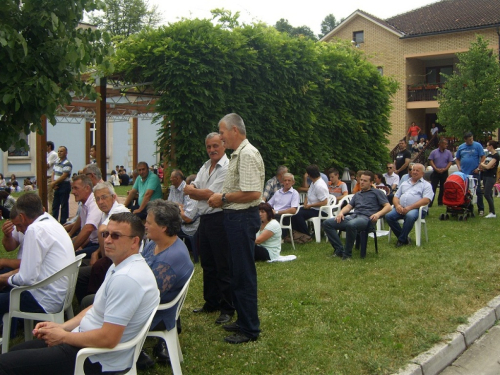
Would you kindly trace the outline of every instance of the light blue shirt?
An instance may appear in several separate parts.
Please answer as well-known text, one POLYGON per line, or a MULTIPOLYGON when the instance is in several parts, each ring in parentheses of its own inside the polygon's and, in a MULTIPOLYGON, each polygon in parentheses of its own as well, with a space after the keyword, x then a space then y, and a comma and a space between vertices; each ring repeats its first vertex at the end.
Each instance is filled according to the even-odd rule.
MULTIPOLYGON (((401 206, 406 207, 411 205, 423 198, 427 198, 432 201, 434 194, 430 183, 421 178, 414 184, 411 179, 403 182, 398 189, 395 195, 400 201, 401 206)), ((423 210, 427 212, 426 208, 423 210)))

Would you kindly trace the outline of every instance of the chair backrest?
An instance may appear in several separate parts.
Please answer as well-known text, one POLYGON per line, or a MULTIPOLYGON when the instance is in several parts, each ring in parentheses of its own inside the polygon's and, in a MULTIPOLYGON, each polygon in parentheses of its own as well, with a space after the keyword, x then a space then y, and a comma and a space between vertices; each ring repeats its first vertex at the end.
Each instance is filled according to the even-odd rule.
POLYGON ((299 203, 302 204, 304 203, 306 196, 307 198, 307 193, 303 192, 300 192, 299 195, 299 203))
POLYGON ((22 291, 27 290, 40 288, 48 285, 62 278, 66 277, 68 280, 68 286, 61 311, 65 311, 72 303, 78 276, 78 270, 83 258, 85 257, 85 254, 81 254, 76 257, 74 262, 68 265, 62 269, 50 276, 32 285, 13 288, 11 291, 11 298, 10 311, 17 310, 19 311, 19 297, 22 291))
POLYGON ((194 268, 193 271, 189 278, 181 290, 175 298, 171 301, 167 303, 159 305, 158 310, 165 310, 169 309, 173 307, 178 303, 175 320, 176 318, 176 321, 179 317, 180 312, 184 303, 188 290, 190 282, 194 273, 194 268))
POLYGON ((337 201, 337 200, 336 196, 335 196, 331 194, 329 196, 327 205, 332 206, 330 205, 335 205, 337 201))
MULTIPOLYGON (((74 293, 75 293, 75 289, 78 277, 78 271, 83 259, 87 254, 81 254, 76 256, 74 262, 65 269, 67 270, 66 274, 68 277, 68 289, 64 301, 63 308, 64 312, 68 307, 72 305, 74 293)), ((64 270, 58 271, 60 272, 65 271, 64 270)))
POLYGON ((138 358, 150 328, 153 319, 159 306, 156 306, 152 311, 147 321, 136 336, 127 342, 121 343, 111 349, 103 348, 83 348, 79 350, 76 358, 74 374, 77 375, 85 375, 84 368, 84 360, 91 355, 126 350, 135 346, 133 360, 133 368, 127 373, 136 373, 135 368, 138 358))

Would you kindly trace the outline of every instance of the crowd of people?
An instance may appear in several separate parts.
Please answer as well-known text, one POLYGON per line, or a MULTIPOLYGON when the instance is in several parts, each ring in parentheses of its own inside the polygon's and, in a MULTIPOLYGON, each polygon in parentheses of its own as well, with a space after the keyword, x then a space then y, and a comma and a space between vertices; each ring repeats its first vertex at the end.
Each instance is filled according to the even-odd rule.
MULTIPOLYGON (((363 170, 353 174, 350 181, 341 181, 339 170, 331 168, 322 173, 317 165, 307 165, 301 184, 295 189, 295 177, 286 166, 278 166, 275 175, 265 183, 264 163, 260 153, 247 139, 244 120, 232 112, 219 120, 218 131, 206 135, 205 144, 208 158, 195 175, 187 176, 179 169, 171 170, 168 197, 164 200, 159 169, 150 168, 146 162, 138 162, 136 176, 123 204, 119 203, 114 187, 128 184, 124 167, 116 166, 110 182, 105 182, 95 160, 73 177, 66 147, 60 146, 56 153, 52 142, 48 142, 47 171, 50 208, 46 214, 39 196, 29 192, 14 201, 7 190, 0 191, 1 210, 5 219, 2 243, 7 251, 19 250, 17 260, 1 260, 0 283, 4 288, 0 293, 0 311, 9 310, 9 290, 13 287, 33 284, 74 262, 77 254, 86 254, 79 272, 75 294, 82 310, 79 315, 63 324, 41 322, 33 332, 38 339, 15 346, 10 352, 0 356, 0 373, 11 374, 51 373, 56 362, 60 373, 72 373, 78 349, 88 346, 112 347, 135 336, 158 303, 171 302, 190 278, 194 269, 188 250, 199 256, 203 275, 203 305, 192 310, 196 314, 218 313, 214 322, 227 332, 224 341, 233 345, 257 340, 260 334, 260 322, 257 305, 257 275, 255 261, 279 261, 282 242, 306 243, 312 241, 308 220, 322 215, 322 207, 329 205, 334 198, 345 203, 336 207, 333 217, 322 219, 321 231, 325 233, 333 249, 333 257, 349 262, 357 235, 373 227, 383 217, 396 237, 395 246, 399 248, 411 244, 409 235, 420 213, 425 217, 439 185, 438 205, 443 204, 442 189, 453 160, 444 137, 439 142, 439 147, 428 156, 433 170, 429 182, 424 179, 425 166, 413 162, 405 138, 399 142, 400 149, 384 174, 363 170), (71 193, 79 205, 77 215, 69 221, 68 199, 71 193), (282 230, 282 224, 293 227, 292 237, 282 230), (345 232, 345 242, 341 240, 340 232, 345 232), (228 158, 225 150, 233 150, 228 158)), ((482 180, 490 212, 486 217, 495 217, 492 192, 499 160, 496 141, 488 141, 488 156, 469 133, 455 155, 459 171, 482 180)), ((35 312, 53 312, 60 308, 66 286, 61 284, 22 294, 21 308, 35 312)), ((91 356, 85 363, 85 369, 92 373, 122 372, 132 366, 132 352, 91 356)), ((157 312, 151 326, 153 330, 181 329, 180 321, 176 322, 175 308, 157 312)), ((154 347, 153 356, 159 362, 169 362, 168 348, 160 338, 154 347)), ((156 360, 143 350, 137 363, 138 368, 149 368, 156 360)), ((477 188, 479 214, 484 213, 483 190, 480 183, 477 188)))

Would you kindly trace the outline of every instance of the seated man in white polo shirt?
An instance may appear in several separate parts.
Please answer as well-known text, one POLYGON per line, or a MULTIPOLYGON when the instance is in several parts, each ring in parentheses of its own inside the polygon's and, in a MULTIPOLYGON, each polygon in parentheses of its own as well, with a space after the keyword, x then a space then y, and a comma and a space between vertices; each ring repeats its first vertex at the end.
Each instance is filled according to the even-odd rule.
MULTIPOLYGON (((73 374, 77 354, 80 348, 89 347, 114 348, 118 344, 134 338, 144 325, 159 302, 159 292, 155 277, 144 259, 138 252, 144 233, 144 224, 135 214, 125 212, 112 215, 108 227, 108 231, 104 232, 106 255, 112 259, 113 263, 102 286, 97 293, 93 305, 84 310, 74 318, 62 324, 47 322, 38 323, 33 331, 38 340, 31 340, 12 348, 10 352, 0 355, 0 373, 25 375, 38 374, 73 374)), ((86 374, 123 373, 133 365, 133 348, 127 350, 100 354, 90 356, 84 363, 84 370, 86 374)))
MULTIPOLYGON (((271 198, 268 202, 271 206, 275 215, 275 220, 280 221, 281 214, 295 214, 300 204, 299 194, 293 187, 295 182, 293 174, 289 173, 285 173, 283 176, 283 187, 276 192, 271 198)), ((283 223, 288 224, 289 222, 283 223)))

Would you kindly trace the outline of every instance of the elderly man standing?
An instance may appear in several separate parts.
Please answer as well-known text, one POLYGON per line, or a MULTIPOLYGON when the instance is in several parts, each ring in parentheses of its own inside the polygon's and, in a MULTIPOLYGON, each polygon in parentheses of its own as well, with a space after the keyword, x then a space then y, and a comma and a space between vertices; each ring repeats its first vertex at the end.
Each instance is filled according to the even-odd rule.
POLYGON ((270 179, 266 182, 263 194, 263 200, 267 202, 271 199, 276 192, 283 187, 283 178, 284 174, 288 172, 288 168, 282 165, 278 167, 278 168, 275 176, 270 179))
POLYGON ((433 169, 433 171, 430 177, 431 183, 432 188, 434 193, 434 197, 429 205, 430 208, 432 206, 435 196, 438 184, 440 188, 438 199, 438 204, 439 206, 443 205, 444 184, 448 176, 448 171, 451 165, 453 160, 453 156, 451 152, 447 149, 448 143, 447 138, 442 138, 439 142, 439 147, 431 152, 428 159, 433 169))
POLYGON ((60 222, 62 224, 66 223, 69 215, 69 198, 71 190, 71 180, 72 164, 67 158, 67 148, 61 145, 58 149, 58 159, 54 165, 52 174, 50 187, 53 189, 54 193, 52 208, 52 216, 57 220, 59 217, 59 209, 61 209, 60 222))
POLYGON ((75 223, 67 227, 70 236, 76 233, 79 225, 80 232, 72 238, 74 248, 77 254, 84 253, 89 257, 99 246, 97 229, 99 225, 101 217, 101 212, 96 204, 93 192, 93 185, 91 179, 84 175, 79 175, 74 178, 71 190, 74 195, 76 202, 82 203, 80 216, 75 223))
MULTIPOLYGON (((385 218, 388 224, 398 239, 395 247, 399 247, 410 244, 410 240, 408 236, 418 218, 419 208, 429 204, 433 198, 434 194, 432 190, 432 185, 423 179, 424 173, 424 165, 417 163, 413 165, 411 178, 401 184, 396 193, 393 199, 394 208, 385 218), (401 219, 405 220, 402 228, 398 222, 401 219)), ((427 213, 427 209, 422 212, 423 218, 427 213)))
POLYGON ((279 221, 282 214, 295 214, 300 204, 300 199, 299 194, 293 187, 295 182, 293 174, 289 173, 284 173, 282 178, 283 182, 283 187, 274 194, 268 202, 271 206, 275 215, 275 219, 279 221))
POLYGON ((224 226, 224 214, 221 208, 213 208, 208 205, 208 199, 215 193, 220 193, 226 176, 229 161, 225 153, 225 148, 219 134, 214 132, 207 135, 205 142, 209 159, 200 169, 194 182, 184 187, 184 193, 197 202, 197 208, 200 215, 200 223, 198 231, 199 245, 199 250, 203 272, 203 294, 205 302, 202 308, 193 309, 194 313, 207 313, 220 310, 220 314, 215 323, 220 324, 229 323, 234 313, 234 307, 232 302, 229 251, 226 233, 224 226))
MULTIPOLYGON (((44 279, 59 271, 73 262, 75 257, 70 238, 60 223, 44 211, 41 200, 35 193, 28 193, 19 197, 11 212, 11 221, 19 233, 24 234, 23 243, 23 257, 20 264, 19 272, 13 275, 7 274, 0 275, 0 287, 7 287, 0 294, 0 315, 9 311, 10 297, 9 290, 13 287, 31 285, 44 279)), ((63 303, 67 288, 67 280, 61 279, 47 286, 30 291, 26 291, 21 294, 21 307, 22 311, 53 313, 60 310, 63 303)), ((16 238, 10 236, 8 241, 14 245, 20 242, 16 238)))
POLYGON ((482 145, 479 143, 474 141, 472 132, 469 132, 464 135, 464 143, 460 145, 456 153, 456 163, 459 171, 460 171, 467 175, 472 175, 473 178, 477 179, 476 193, 477 195, 477 205, 480 217, 484 215, 484 209, 483 194, 480 183, 481 180, 480 175, 479 165, 484 162, 486 157, 482 145))
MULTIPOLYGON (((94 304, 81 312, 74 318, 61 324, 50 322, 37 323, 33 333, 39 340, 31 340, 14 347, 11 351, 0 356, 0 373, 25 375, 38 374, 73 374, 78 350, 87 347, 114 348, 118 344, 132 339, 137 336, 159 302, 159 292, 154 275, 144 259, 138 252, 144 235, 144 226, 139 218, 129 213, 119 213, 111 216, 108 229, 104 234, 106 255, 113 261, 113 265, 108 272, 104 283, 95 296, 94 304)), ((84 364, 85 374, 122 374, 132 367, 134 348, 126 350, 93 355, 84 364)))
POLYGON ((150 171, 147 162, 139 162, 137 166, 137 170, 140 178, 136 178, 133 187, 129 192, 124 204, 128 208, 141 219, 145 219, 147 215, 147 204, 151 201, 163 198, 160 180, 157 175, 150 171), (138 204, 133 206, 131 204, 137 193, 139 194, 138 204))
POLYGON ((323 222, 323 228, 330 242, 334 249, 334 256, 343 258, 341 260, 350 260, 352 256, 352 250, 358 232, 366 230, 369 222, 376 223, 378 219, 382 217, 390 211, 391 207, 384 192, 373 187, 374 175, 372 171, 363 171, 359 180, 360 187, 360 191, 354 195, 350 202, 334 217, 323 222), (342 230, 346 232, 346 239, 345 246, 343 246, 337 230, 342 230), (353 208, 355 210, 353 214, 347 215, 353 208))
POLYGON ((227 343, 238 344, 256 340, 260 333, 257 303, 257 277, 255 265, 255 239, 261 223, 258 208, 263 188, 265 172, 262 158, 259 152, 246 138, 246 129, 243 119, 234 112, 223 117, 219 123, 219 135, 227 148, 234 150, 229 161, 228 169, 221 193, 213 194, 208 201, 209 206, 216 208, 223 207, 224 211, 224 222, 229 245, 231 260, 230 264, 232 277, 231 282, 233 300, 238 316, 236 322, 223 326, 225 330, 235 334, 224 338, 227 343))

